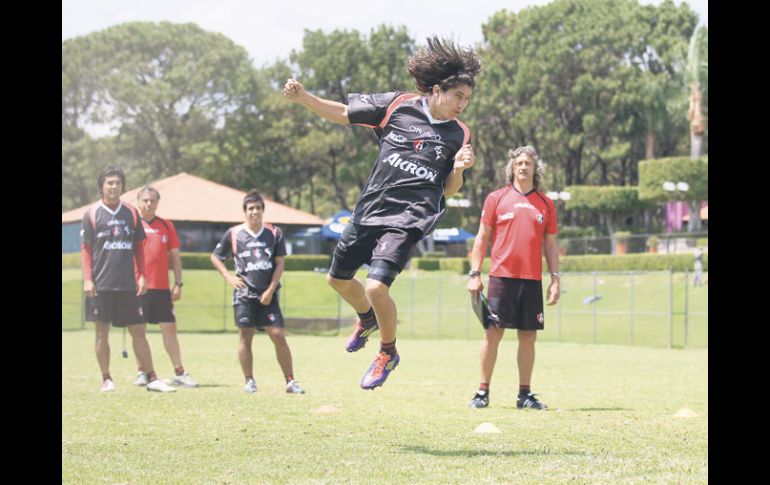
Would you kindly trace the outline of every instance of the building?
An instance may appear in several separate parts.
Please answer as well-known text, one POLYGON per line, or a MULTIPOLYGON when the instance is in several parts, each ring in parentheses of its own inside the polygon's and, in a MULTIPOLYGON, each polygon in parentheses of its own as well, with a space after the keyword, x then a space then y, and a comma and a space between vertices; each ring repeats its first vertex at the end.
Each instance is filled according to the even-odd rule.
MULTIPOLYGON (((192 175, 183 172, 176 175, 149 183, 161 193, 161 200, 157 215, 173 222, 178 231, 182 252, 211 252, 228 227, 244 222, 242 203, 245 192, 192 175)), ((320 254, 320 244, 317 240, 307 237, 308 229, 320 229, 324 221, 315 215, 289 207, 265 198, 264 221, 279 226, 285 233, 288 254, 320 254)), ((62 253, 78 252, 80 243, 79 234, 82 218, 91 204, 62 213, 62 253)), ((120 198, 124 201, 136 206, 136 198, 141 186, 125 192, 120 198)))

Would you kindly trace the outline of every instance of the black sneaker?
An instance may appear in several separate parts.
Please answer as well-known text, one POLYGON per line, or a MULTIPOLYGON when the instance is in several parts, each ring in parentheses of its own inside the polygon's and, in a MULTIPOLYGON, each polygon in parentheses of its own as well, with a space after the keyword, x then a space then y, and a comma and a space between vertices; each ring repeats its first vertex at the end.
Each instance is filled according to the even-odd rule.
POLYGON ((468 406, 472 408, 483 408, 489 406, 489 395, 488 391, 480 390, 474 395, 472 400, 468 406))
POLYGON ((530 392, 526 395, 522 394, 519 395, 516 404, 518 408, 530 408, 539 410, 543 410, 547 409, 547 405, 541 402, 535 397, 537 395, 530 392))

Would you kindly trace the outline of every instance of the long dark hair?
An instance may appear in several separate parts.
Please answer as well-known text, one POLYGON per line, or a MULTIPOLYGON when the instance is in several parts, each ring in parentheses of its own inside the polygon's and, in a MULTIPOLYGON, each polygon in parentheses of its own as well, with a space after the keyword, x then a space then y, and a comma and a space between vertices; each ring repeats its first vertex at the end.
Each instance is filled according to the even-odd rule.
POLYGON ((412 76, 419 91, 425 93, 430 92, 434 85, 438 85, 444 91, 461 84, 475 87, 475 79, 481 68, 481 60, 470 47, 464 48, 454 44, 451 40, 443 39, 434 36, 427 39, 427 46, 417 51, 409 60, 407 64, 408 71, 412 76))

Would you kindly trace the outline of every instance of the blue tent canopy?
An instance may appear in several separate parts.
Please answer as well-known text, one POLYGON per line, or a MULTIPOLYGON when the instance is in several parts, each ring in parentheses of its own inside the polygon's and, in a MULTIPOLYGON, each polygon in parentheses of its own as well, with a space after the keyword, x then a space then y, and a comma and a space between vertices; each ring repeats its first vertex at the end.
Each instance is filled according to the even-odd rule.
POLYGON ((433 241, 439 243, 461 243, 476 236, 463 228, 442 228, 433 230, 433 241))
POLYGON ((324 239, 329 240, 339 240, 340 237, 345 227, 350 221, 352 215, 350 211, 342 210, 333 215, 331 218, 327 219, 321 229, 321 234, 324 239))

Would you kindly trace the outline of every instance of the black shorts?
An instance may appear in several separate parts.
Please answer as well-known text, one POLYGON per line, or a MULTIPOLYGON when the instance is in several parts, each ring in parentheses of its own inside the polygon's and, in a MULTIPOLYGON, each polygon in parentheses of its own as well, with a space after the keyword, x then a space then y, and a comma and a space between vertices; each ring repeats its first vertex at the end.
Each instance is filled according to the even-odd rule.
POLYGON ((406 265, 417 243, 422 236, 421 230, 413 229, 408 229, 378 226, 363 226, 350 223, 345 229, 335 249, 330 271, 330 275, 335 278, 348 280, 353 278, 360 267, 375 260, 381 260, 393 264, 399 273, 406 265))
POLYGON ((143 312, 147 322, 152 324, 163 323, 176 323, 173 304, 171 300, 171 291, 168 289, 148 289, 146 293, 140 296, 140 300, 143 312))
POLYGON ((233 304, 235 323, 238 328, 244 328, 255 327, 259 329, 265 326, 284 327, 284 321, 282 313, 278 303, 278 292, 276 292, 271 301, 267 306, 261 304, 258 299, 246 301, 238 300, 233 304))
POLYGON ((98 291, 94 298, 87 297, 85 304, 85 320, 94 322, 109 323, 117 327, 124 327, 129 325, 146 323, 139 299, 134 292, 126 291, 98 291))
POLYGON ((544 330, 544 321, 542 284, 541 280, 532 280, 496 277, 490 275, 487 295, 490 312, 497 314, 500 320, 499 327, 523 330, 544 330))

